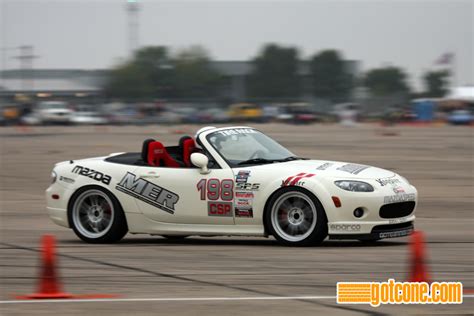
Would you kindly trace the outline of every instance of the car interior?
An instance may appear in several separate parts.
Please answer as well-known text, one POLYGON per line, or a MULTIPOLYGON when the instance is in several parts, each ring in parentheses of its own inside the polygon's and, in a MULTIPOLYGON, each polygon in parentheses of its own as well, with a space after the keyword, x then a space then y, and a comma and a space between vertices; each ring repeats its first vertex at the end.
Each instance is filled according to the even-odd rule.
POLYGON ((143 166, 168 167, 175 168, 193 168, 190 157, 193 152, 203 152, 197 147, 193 138, 189 136, 183 136, 179 141, 178 146, 169 146, 165 147, 162 143, 153 139, 146 139, 143 143, 141 152, 131 152, 122 154, 107 158, 104 160, 109 162, 116 163, 143 166))

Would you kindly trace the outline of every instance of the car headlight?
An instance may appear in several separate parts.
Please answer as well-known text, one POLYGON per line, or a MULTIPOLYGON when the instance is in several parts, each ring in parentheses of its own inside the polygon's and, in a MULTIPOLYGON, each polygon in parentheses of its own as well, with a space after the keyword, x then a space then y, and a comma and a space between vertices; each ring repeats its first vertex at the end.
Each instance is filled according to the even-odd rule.
POLYGON ((52 171, 51 174, 51 182, 52 184, 56 182, 57 176, 56 172, 54 171, 52 171))
POLYGON ((339 181, 335 181, 334 184, 340 188, 347 191, 360 192, 373 192, 374 188, 368 183, 360 181, 345 180, 341 180, 339 181))

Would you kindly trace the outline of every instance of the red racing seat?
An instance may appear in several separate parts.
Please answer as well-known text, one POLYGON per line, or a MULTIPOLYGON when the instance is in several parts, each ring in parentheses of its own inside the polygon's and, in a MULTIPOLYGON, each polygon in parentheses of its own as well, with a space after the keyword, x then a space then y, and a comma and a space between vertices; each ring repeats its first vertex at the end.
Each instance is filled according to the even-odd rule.
POLYGON ((190 158, 191 154, 196 151, 196 146, 195 142, 191 137, 187 136, 183 136, 180 140, 179 142, 179 146, 181 154, 181 158, 184 163, 186 167, 191 167, 192 165, 190 158))
POLYGON ((176 168, 182 167, 182 165, 171 157, 168 153, 166 149, 161 142, 153 141, 148 144, 148 154, 147 161, 148 165, 153 166, 175 167, 176 168))

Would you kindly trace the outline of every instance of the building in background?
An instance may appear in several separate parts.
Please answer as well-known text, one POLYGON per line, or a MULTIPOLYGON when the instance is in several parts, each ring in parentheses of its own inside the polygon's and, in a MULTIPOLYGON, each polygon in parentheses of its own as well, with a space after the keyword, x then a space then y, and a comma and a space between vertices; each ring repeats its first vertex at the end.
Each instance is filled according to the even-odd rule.
POLYGON ((36 100, 49 99, 58 99, 69 100, 77 98, 87 99, 89 101, 98 101, 101 97, 101 86, 106 79, 106 71, 102 70, 84 70, 62 69, 31 69, 27 70, 6 70, 1 72, 2 81, 0 83, 0 95, 4 101, 9 102, 29 103, 36 100), (34 84, 26 86, 22 83, 27 80, 34 84))

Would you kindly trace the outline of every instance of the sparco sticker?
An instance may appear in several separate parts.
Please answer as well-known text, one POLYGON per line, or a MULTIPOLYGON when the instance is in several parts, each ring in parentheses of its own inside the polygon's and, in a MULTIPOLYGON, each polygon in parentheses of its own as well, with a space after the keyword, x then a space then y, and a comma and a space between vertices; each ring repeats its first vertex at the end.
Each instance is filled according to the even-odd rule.
POLYGON ((128 172, 116 186, 116 189, 124 193, 132 196, 142 201, 158 208, 171 214, 174 214, 174 205, 179 201, 179 196, 172 192, 141 178, 137 178, 135 174, 128 172))
POLYGON ((353 174, 358 174, 362 171, 368 168, 369 168, 369 166, 357 164, 346 164, 336 169, 338 170, 346 172, 353 174))
POLYGON ((82 166, 76 165, 72 170, 72 172, 80 175, 88 177, 95 180, 103 183, 107 185, 110 184, 111 178, 109 175, 106 175, 98 171, 87 168, 82 166))
POLYGON ((338 231, 360 231, 361 229, 361 225, 357 224, 331 224, 330 226, 331 230, 338 231))

